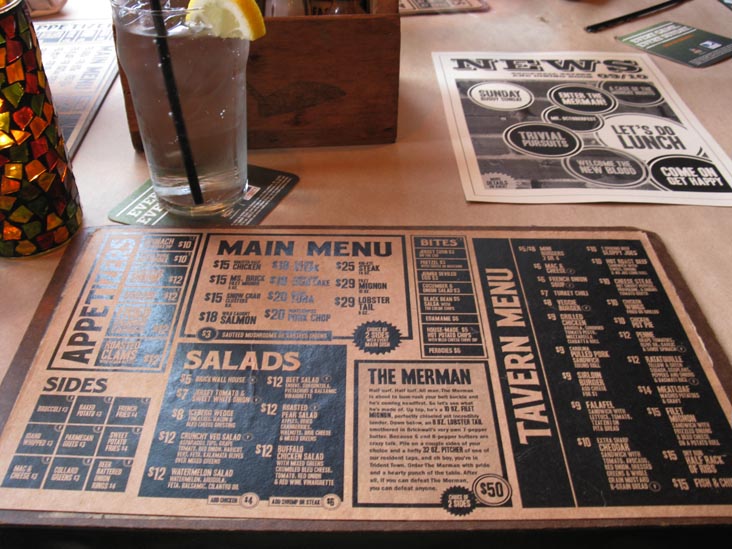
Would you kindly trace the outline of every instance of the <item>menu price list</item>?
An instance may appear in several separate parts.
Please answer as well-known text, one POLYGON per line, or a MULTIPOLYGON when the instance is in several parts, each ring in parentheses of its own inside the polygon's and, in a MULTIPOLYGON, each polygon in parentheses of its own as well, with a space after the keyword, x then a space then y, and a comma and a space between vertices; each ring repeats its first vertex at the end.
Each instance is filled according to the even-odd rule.
POLYGON ((195 293, 185 320, 185 334, 212 340, 245 340, 249 339, 319 341, 351 337, 356 327, 369 321, 386 319, 403 334, 410 334, 408 282, 405 278, 405 246, 403 236, 372 234, 366 236, 348 235, 282 235, 266 233, 246 236, 212 235, 206 241, 204 262, 208 275, 198 278, 195 285, 195 293))
POLYGON ((293 497, 302 498, 301 505, 320 505, 322 495, 343 500, 344 423, 346 350, 343 346, 324 345, 320 346, 186 343, 179 345, 150 451, 140 492, 141 496, 181 498, 205 498, 230 495, 239 502, 242 493, 252 506, 259 501, 293 497))
POLYGON ((541 456, 516 461, 523 503, 529 506, 577 506, 712 503, 732 502, 732 432, 721 408, 708 405, 717 398, 645 248, 638 241, 556 240, 478 240, 473 241, 481 272, 504 396, 510 413, 514 448, 542 447, 541 456))
POLYGON ((415 271, 418 282, 418 288, 423 347, 423 355, 427 357, 485 357, 484 344, 479 319, 475 288, 472 279, 466 241, 465 237, 445 236, 436 236, 418 236, 413 239, 415 259, 415 271))
POLYGON ((118 397, 42 395, 38 400, 3 482, 3 487, 120 492, 125 490, 149 405, 148 399, 118 397))
POLYGON ((133 370, 154 371, 163 368, 185 289, 192 272, 194 253, 198 244, 197 236, 160 234, 155 236, 114 234, 105 239, 97 259, 92 266, 76 307, 60 339, 50 368, 61 370, 90 370, 94 371, 133 370))

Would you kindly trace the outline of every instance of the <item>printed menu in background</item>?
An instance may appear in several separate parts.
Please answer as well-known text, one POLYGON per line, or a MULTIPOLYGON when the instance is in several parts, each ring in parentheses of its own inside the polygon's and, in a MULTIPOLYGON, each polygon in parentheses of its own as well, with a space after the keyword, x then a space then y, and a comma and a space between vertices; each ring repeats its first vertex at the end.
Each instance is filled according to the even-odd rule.
POLYGON ((53 95, 53 101, 69 155, 73 157, 118 73, 118 68, 111 21, 50 21, 38 20, 33 23, 41 48, 44 66, 53 95))
POLYGON ((486 0, 399 0, 399 12, 401 16, 428 14, 481 11, 485 11, 489 9, 488 5, 486 0))

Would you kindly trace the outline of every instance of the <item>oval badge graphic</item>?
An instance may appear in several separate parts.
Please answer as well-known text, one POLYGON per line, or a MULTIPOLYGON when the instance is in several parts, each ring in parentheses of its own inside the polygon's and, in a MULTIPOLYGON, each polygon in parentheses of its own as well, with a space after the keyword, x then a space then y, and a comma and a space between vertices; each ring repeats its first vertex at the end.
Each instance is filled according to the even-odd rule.
POLYGON ((513 111, 522 109, 531 105, 534 101, 534 97, 532 93, 525 88, 511 83, 497 82, 485 82, 472 86, 468 91, 468 97, 475 103, 484 108, 502 111, 513 111))
POLYGON ((659 158, 651 164, 651 175, 654 181, 665 190, 675 191, 713 193, 718 192, 732 192, 730 185, 718 168, 712 163, 704 159, 689 156, 678 155, 659 158))
POLYGON ((625 188, 637 186, 643 183, 647 176, 647 169, 641 161, 626 153, 605 148, 592 147, 585 149, 580 153, 565 161, 565 169, 580 179, 591 183, 609 188, 625 188))
POLYGON ((473 492, 477 500, 488 506, 494 507, 503 505, 510 500, 512 494, 512 490, 509 482, 504 478, 498 475, 492 474, 485 474, 476 479, 473 484, 473 492))
POLYGON ((549 123, 556 124, 577 132, 590 132, 595 131, 601 128, 603 124, 603 120, 600 116, 589 114, 578 113, 570 111, 557 107, 552 107, 542 112, 542 118, 549 123))
POLYGON ((605 91, 595 87, 570 84, 565 84, 554 87, 550 90, 548 94, 549 99, 556 105, 573 112, 593 114, 601 114, 613 111, 617 106, 617 102, 615 98, 605 91))
POLYGON ((648 106, 657 105, 663 102, 663 97, 660 91, 653 84, 642 82, 612 81, 606 81, 602 83, 602 89, 610 93, 619 101, 623 104, 648 106))
POLYGON ((509 127, 504 133, 504 139, 509 146, 521 152, 535 156, 550 158, 560 158, 570 156, 578 152, 581 147, 581 140, 575 133, 568 129, 560 126, 544 123, 522 123, 509 127))

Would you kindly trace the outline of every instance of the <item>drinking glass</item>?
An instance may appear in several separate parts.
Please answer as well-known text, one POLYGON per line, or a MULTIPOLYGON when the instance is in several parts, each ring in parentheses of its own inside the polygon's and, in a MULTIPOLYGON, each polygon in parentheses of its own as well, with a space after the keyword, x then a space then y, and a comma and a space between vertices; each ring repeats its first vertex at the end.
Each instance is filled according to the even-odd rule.
POLYGON ((117 54, 128 83, 153 186, 161 206, 176 214, 199 216, 217 213, 236 203, 243 195, 247 187, 246 70, 250 41, 237 38, 219 38, 189 12, 187 0, 169 0, 162 3, 159 10, 151 9, 152 2, 136 0, 111 0, 116 36, 117 54))

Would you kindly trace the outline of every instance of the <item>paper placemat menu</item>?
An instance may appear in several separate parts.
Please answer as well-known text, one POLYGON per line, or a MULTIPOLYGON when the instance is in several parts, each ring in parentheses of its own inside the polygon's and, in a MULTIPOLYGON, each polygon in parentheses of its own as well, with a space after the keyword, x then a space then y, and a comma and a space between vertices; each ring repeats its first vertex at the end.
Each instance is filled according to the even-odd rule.
POLYGON ((670 277, 674 270, 649 234, 632 230, 500 230, 453 228, 344 228, 164 229, 109 227, 90 231, 73 243, 39 310, 39 318, 8 373, 0 395, 8 408, 0 443, 0 515, 31 511, 140 518, 296 519, 346 521, 500 521, 522 526, 548 520, 581 526, 591 519, 632 522, 729 518, 732 508, 731 407, 719 376, 730 374, 728 360, 707 354, 711 336, 685 312, 690 297, 670 277))

